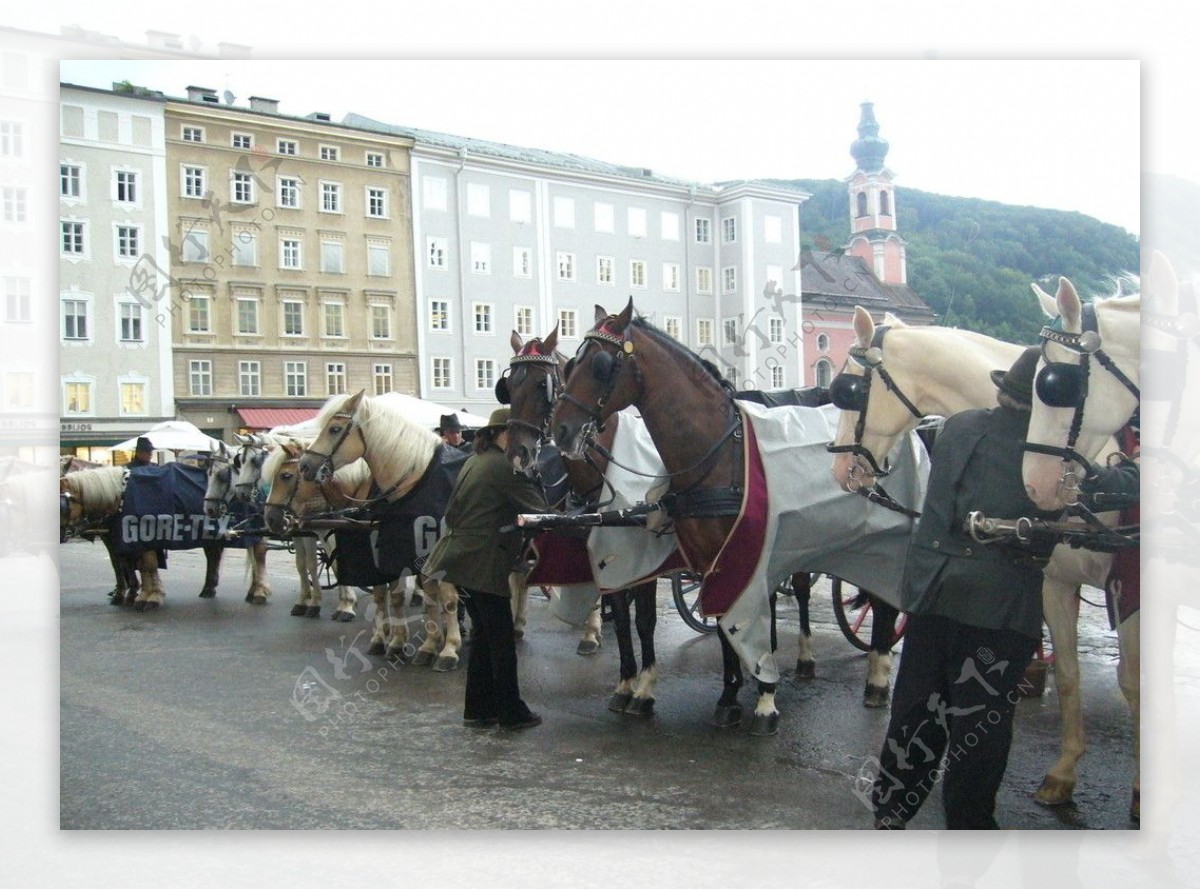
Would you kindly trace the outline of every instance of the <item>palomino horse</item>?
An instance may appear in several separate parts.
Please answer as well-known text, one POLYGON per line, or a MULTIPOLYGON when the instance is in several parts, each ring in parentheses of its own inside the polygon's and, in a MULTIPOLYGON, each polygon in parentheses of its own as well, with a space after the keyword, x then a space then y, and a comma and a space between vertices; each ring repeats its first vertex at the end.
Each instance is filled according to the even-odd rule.
MULTIPOLYGON (((846 400, 834 446, 842 449, 833 462, 833 474, 846 490, 871 489, 875 483, 875 469, 900 435, 916 427, 924 416, 949 417, 962 411, 996 406, 996 389, 989 372, 1010 367, 1024 348, 969 331, 931 326, 910 327, 889 315, 886 327, 877 328, 868 312, 858 306, 855 312, 856 349, 866 362, 849 361, 832 386, 836 401, 846 400), (865 388, 866 369, 870 367, 883 383, 865 388)), ((1055 647, 1055 682, 1062 718, 1062 755, 1043 781, 1034 798, 1045 804, 1063 803, 1071 797, 1069 786, 1063 796, 1063 780, 1069 776, 1073 787, 1074 766, 1083 752, 1083 744, 1077 640, 1080 585, 1103 586, 1111 565, 1111 555, 1059 545, 1044 572, 1043 611, 1055 647)), ((1122 641, 1122 662, 1136 662, 1136 654, 1130 655, 1122 641)))
MULTIPOLYGON (((262 467, 268 492, 264 507, 264 518, 269 529, 275 534, 287 535, 297 522, 302 530, 304 518, 359 505, 367 500, 373 482, 366 461, 358 460, 337 470, 326 483, 306 481, 299 472, 299 463, 308 442, 285 443, 271 451, 262 467)), ((386 654, 390 657, 402 653, 408 638, 404 612, 404 589, 401 580, 390 583, 371 585, 375 606, 374 626, 368 654, 386 654)), ((352 621, 357 597, 348 585, 339 585, 339 600, 334 620, 352 621)), ((337 547, 333 531, 318 532, 327 553, 334 553, 337 547)), ((320 585, 314 569, 313 577, 319 610, 320 585)), ((316 538, 300 533, 294 539, 315 542, 316 538)))
MULTIPOLYGON (((596 431, 619 409, 636 405, 666 468, 662 500, 674 522, 680 548, 692 569, 702 573, 708 612, 723 614, 718 624, 724 667, 724 687, 713 722, 720 726, 735 726, 742 721, 736 694, 742 683, 742 660, 757 677, 759 694, 750 732, 771 735, 779 726, 774 694, 779 675, 771 649, 770 594, 785 577, 801 570, 827 571, 862 587, 887 590, 898 583, 898 566, 913 523, 907 516, 866 514, 866 500, 846 497, 826 474, 817 471, 827 438, 818 443, 814 435, 829 436, 828 412, 816 408, 767 409, 734 399, 727 383, 684 346, 633 313, 632 300, 620 314, 602 319, 585 337, 550 418, 553 437, 567 459, 581 459, 596 431), (805 497, 806 504, 791 503, 789 497, 805 497)), ((904 456, 912 495, 923 489, 923 474, 911 450, 904 456)))
MULTIPOLYGON (((1023 475, 1030 498, 1043 509, 1068 506, 1078 501, 1080 480, 1090 473, 1095 462, 1104 462, 1115 449, 1110 437, 1129 424, 1140 403, 1140 295, 1111 298, 1084 305, 1070 282, 1062 278, 1054 298, 1033 286, 1044 313, 1056 320, 1042 329, 1042 355, 1038 365, 1032 414, 1027 436, 1023 475)), ((1132 713, 1135 735, 1135 773, 1130 815, 1140 818, 1140 774, 1137 767, 1140 748, 1140 609, 1126 615, 1117 628, 1121 654, 1117 679, 1132 713)), ((1064 718, 1064 750, 1059 762, 1047 775, 1037 795, 1045 803, 1062 803, 1070 800, 1076 781, 1076 764, 1085 751, 1081 722, 1070 734, 1064 718)), ((1056 660, 1056 682, 1066 705, 1056 660)), ((1077 670, 1070 691, 1077 699, 1077 670)), ((1072 628, 1077 611, 1069 616, 1072 628)))
MULTIPOLYGON (((118 515, 124 490, 126 469, 119 467, 103 467, 70 474, 60 479, 61 523, 71 527, 86 519, 95 523, 113 519, 118 515)), ((158 575, 158 553, 153 549, 140 551, 136 558, 137 568, 142 574, 141 587, 116 591, 112 598, 113 605, 132 604, 138 612, 156 609, 163 603, 164 590, 158 575)), ((265 569, 265 548, 246 553, 251 573, 251 584, 245 600, 257 605, 265 604, 271 592, 265 569)), ((225 548, 219 544, 205 544, 206 574, 200 597, 209 598, 215 596, 219 578, 220 561, 225 548)), ((118 579, 123 573, 128 580, 129 572, 118 573, 118 579)))
MULTIPOLYGON (((408 419, 397 405, 388 401, 387 394, 370 398, 360 391, 353 395, 332 397, 317 415, 316 422, 321 431, 300 460, 299 469, 306 481, 325 482, 338 469, 361 458, 369 466, 371 476, 383 492, 373 500, 398 501, 412 490, 439 456, 441 441, 432 431, 408 419)), ((457 668, 462 641, 458 620, 458 591, 453 585, 418 575, 424 595, 426 637, 414 656, 413 663, 419 665, 433 663, 434 671, 447 671, 457 668)))
MULTIPOLYGON (((207 517, 216 519, 228 512, 231 502, 235 499, 232 482, 236 464, 227 445, 222 441, 217 450, 209 454, 205 463, 206 487, 204 498, 204 510, 207 517)), ((270 594, 270 587, 267 581, 266 564, 267 547, 265 541, 259 540, 246 550, 247 568, 252 575, 252 585, 246 596, 246 601, 262 605, 270 594)), ((205 586, 200 595, 206 599, 216 596, 217 578, 221 552, 217 549, 215 563, 210 561, 205 586)))
MULTIPOLYGON (((261 505, 264 499, 263 493, 270 480, 264 477, 264 466, 268 453, 277 450, 285 444, 302 441, 280 434, 268 433, 239 438, 240 443, 231 462, 231 486, 233 500, 238 503, 261 505)), ((299 598, 290 611, 290 616, 316 618, 320 616, 322 604, 322 587, 320 581, 320 560, 321 550, 318 537, 304 534, 291 537, 299 581, 299 598)), ((339 586, 338 599, 331 619, 344 622, 353 621, 357 596, 349 587, 339 586)))
MULTIPOLYGON (((514 330, 509 341, 514 351, 508 375, 503 378, 507 397, 499 399, 510 404, 512 412, 507 428, 509 436, 506 454, 517 472, 531 474, 536 467, 538 451, 546 438, 551 409, 562 384, 567 358, 556 350, 558 331, 557 325, 544 340, 534 338, 525 344, 514 330)), ((652 712, 658 671, 654 646, 654 633, 657 619, 656 580, 651 580, 611 595, 620 666, 620 679, 608 705, 609 710, 647 716, 652 712), (637 667, 630 625, 630 599, 636 604, 636 627, 641 647, 641 671, 637 667)), ((595 461, 566 461, 564 466, 572 492, 581 504, 595 505, 602 495, 606 457, 595 461)), ((620 418, 618 414, 597 439, 605 454, 610 454, 620 418)))

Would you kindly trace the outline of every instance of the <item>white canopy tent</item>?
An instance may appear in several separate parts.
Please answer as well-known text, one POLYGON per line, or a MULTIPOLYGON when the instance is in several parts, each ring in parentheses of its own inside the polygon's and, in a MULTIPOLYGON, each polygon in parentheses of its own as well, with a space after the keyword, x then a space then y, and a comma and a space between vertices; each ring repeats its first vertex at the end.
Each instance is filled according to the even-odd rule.
POLYGON ((456 414, 463 428, 479 428, 487 425, 488 417, 454 409, 438 403, 401 393, 390 392, 377 397, 395 405, 412 421, 431 430, 439 426, 443 415, 456 414))
MULTIPOLYGON (((140 435, 149 439, 156 450, 179 451, 183 450, 209 452, 219 448, 221 442, 205 434, 190 422, 181 420, 161 422, 140 435)), ((134 437, 112 446, 114 450, 134 451, 138 437, 134 437)))

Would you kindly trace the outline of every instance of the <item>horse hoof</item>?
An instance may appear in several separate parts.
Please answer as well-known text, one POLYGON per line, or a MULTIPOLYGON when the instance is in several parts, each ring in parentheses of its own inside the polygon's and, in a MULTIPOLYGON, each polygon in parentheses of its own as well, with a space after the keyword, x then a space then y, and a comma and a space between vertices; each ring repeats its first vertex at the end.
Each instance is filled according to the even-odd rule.
POLYGON ((640 698, 634 697, 624 709, 624 713, 636 716, 648 717, 653 714, 655 699, 651 698, 640 698))
POLYGON ((249 591, 244 598, 244 602, 250 603, 252 600, 252 595, 249 591))
POLYGON ((255 605, 265 605, 267 602, 267 597, 262 594, 256 594, 251 597, 249 601, 255 605))
POLYGON ((743 712, 742 707, 738 704, 731 705, 718 705, 715 710, 714 715, 710 723, 717 728, 730 728, 740 726, 742 719, 743 712))
POLYGON ((577 647, 577 654, 581 656, 587 656, 592 655, 599 651, 600 647, 600 642, 593 640, 588 639, 580 641, 577 647))
POLYGON ((434 656, 431 652, 418 651, 414 656, 411 663, 415 666, 423 666, 431 664, 433 661, 434 656))
POLYGON ((458 657, 453 655, 447 655, 445 656, 439 656, 435 661, 432 669, 436 672, 449 672, 454 670, 458 667, 459 661, 458 657))
POLYGON ((779 726, 779 712, 775 712, 764 714, 754 714, 749 732, 754 736, 769 736, 777 734, 779 726))
POLYGON ((1140 789, 1135 788, 1132 793, 1130 812, 1130 820, 1140 823, 1140 789))
POLYGON ((371 643, 367 650, 367 654, 376 656, 380 655, 384 655, 387 650, 385 645, 382 640, 371 643))
POLYGON ((334 614, 333 620, 345 623, 351 622, 355 617, 355 613, 348 611, 342 611, 334 614))
POLYGON ((514 628, 514 640, 520 640, 524 638, 525 632, 523 628, 514 628))
POLYGON ((138 612, 143 612, 146 610, 147 604, 145 601, 135 601, 134 606, 134 610, 138 612))
POLYGON ((873 709, 887 707, 889 699, 889 687, 885 686, 877 686, 869 684, 865 687, 863 702, 864 707, 873 709))
POLYGON ((607 706, 609 710, 620 713, 625 712, 626 708, 630 703, 632 699, 632 693, 614 693, 611 697, 607 706))
POLYGON ((198 594, 199 598, 215 598, 216 594, 215 588, 205 588, 198 594))
POLYGON ((1034 801, 1042 805, 1050 807, 1066 805, 1072 802, 1074 784, 1065 780, 1052 777, 1048 775, 1043 780, 1039 788, 1033 795, 1034 801))
POLYGON ((407 663, 408 659, 403 645, 397 646, 384 646, 384 644, 380 643, 386 658, 390 662, 396 662, 407 663))
POLYGON ((303 617, 306 613, 307 608, 304 604, 298 603, 291 608, 290 615, 293 617, 303 617))
POLYGON ((305 617, 312 618, 316 618, 320 616, 320 606, 310 606, 306 608, 305 617))
POLYGON ((796 664, 795 676, 799 679, 815 679, 815 661, 809 660, 798 660, 796 664))
POLYGON ((156 601, 147 601, 142 604, 143 608, 142 611, 153 611, 159 609, 160 603, 156 601))
POLYGON ((110 599, 110 605, 117 606, 123 606, 125 601, 124 602, 124 597, 117 597, 115 596, 110 599))

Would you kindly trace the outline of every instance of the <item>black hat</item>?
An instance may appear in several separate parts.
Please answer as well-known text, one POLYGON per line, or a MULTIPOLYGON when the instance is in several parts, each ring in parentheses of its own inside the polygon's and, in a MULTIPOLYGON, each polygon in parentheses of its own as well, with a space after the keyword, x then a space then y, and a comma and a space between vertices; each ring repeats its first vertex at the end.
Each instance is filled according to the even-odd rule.
POLYGON ((1040 346, 1030 346, 1024 350, 1008 371, 994 370, 990 374, 993 382, 1000 390, 1021 403, 1028 405, 1032 405, 1033 381, 1040 354, 1040 346))
POLYGON ((149 451, 153 451, 154 447, 149 439, 145 437, 138 437, 135 447, 135 452, 149 451))
POLYGON ((462 426, 456 414, 440 415, 440 424, 434 431, 438 433, 451 432, 462 432, 462 426))

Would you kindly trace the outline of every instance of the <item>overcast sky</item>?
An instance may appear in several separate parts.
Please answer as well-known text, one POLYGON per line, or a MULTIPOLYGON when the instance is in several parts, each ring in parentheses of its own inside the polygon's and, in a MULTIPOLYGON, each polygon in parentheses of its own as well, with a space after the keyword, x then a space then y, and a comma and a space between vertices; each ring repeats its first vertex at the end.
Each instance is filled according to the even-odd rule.
POLYGON ((274 61, 63 62, 63 81, 102 87, 123 79, 179 96, 192 84, 231 92, 242 106, 251 95, 280 99, 282 113, 300 115, 323 110, 337 119, 350 110, 384 121, 462 135, 573 153, 704 182, 745 178, 843 178, 855 169, 849 153, 863 101, 873 101, 882 136, 892 145, 887 159, 899 185, 940 193, 1081 212, 1138 233, 1139 229, 1139 65, 1130 61, 666 61, 301 61, 285 64, 274 61))

